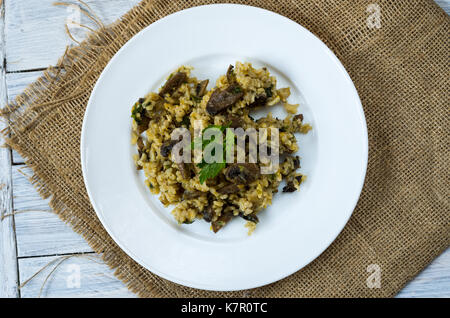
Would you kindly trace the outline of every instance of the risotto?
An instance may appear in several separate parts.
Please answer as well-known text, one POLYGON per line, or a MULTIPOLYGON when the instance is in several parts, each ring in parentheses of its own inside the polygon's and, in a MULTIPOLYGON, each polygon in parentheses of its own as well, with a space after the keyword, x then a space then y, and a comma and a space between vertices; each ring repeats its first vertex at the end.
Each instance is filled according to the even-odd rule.
MULTIPOLYGON (((146 183, 151 193, 159 196, 160 201, 166 206, 175 205, 171 213, 179 224, 189 224, 200 218, 209 223, 212 231, 217 232, 235 217, 240 217, 247 221, 246 225, 250 235, 258 222, 258 214, 270 204, 282 181, 286 182, 281 192, 287 193, 299 190, 306 177, 298 172, 300 165, 300 158, 294 154, 299 150, 295 133, 307 133, 312 127, 308 124, 303 124, 303 114, 296 114, 298 105, 288 103, 290 88, 277 88, 276 78, 270 74, 267 68, 256 69, 249 63, 236 62, 234 67, 230 65, 226 73, 218 78, 214 88, 208 89, 209 79, 201 80, 191 76, 191 67, 181 66, 171 74, 158 92, 152 92, 137 101, 132 108, 132 144, 137 145, 137 154, 133 157, 137 168, 145 173, 146 183), (175 129, 182 128, 190 132, 191 136, 196 136, 195 127, 200 127, 200 132, 212 128, 220 130, 224 135, 224 153, 228 140, 237 149, 236 136, 228 134, 228 130, 240 128, 244 130, 253 129, 258 132, 271 128, 276 128, 278 137, 277 150, 269 148, 275 138, 273 133, 259 134, 258 143, 266 142, 270 152, 276 152, 280 159, 279 163, 271 173, 261 173, 261 167, 271 163, 253 162, 250 159, 249 141, 242 149, 246 162, 236 162, 223 161, 209 164, 205 160, 186 162, 177 162, 173 157, 175 142, 171 136, 175 129), (252 110, 262 107, 270 107, 282 103, 288 115, 283 119, 274 118, 270 112, 267 116, 255 120, 251 115, 252 110)), ((200 152, 208 143, 200 139, 200 152)), ((232 158, 236 159, 237 152, 231 152, 232 158)), ((191 138, 193 150, 195 137, 191 138)))

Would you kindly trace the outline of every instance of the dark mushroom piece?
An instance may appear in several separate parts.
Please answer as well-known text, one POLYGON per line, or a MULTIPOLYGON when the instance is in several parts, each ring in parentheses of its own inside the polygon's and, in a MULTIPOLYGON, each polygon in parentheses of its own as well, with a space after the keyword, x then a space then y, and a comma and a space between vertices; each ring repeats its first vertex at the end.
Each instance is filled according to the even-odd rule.
POLYGON ((216 221, 212 222, 212 229, 214 233, 216 233, 222 228, 232 219, 233 215, 232 213, 224 213, 226 214, 222 214, 216 221))
POLYGON ((187 191, 187 190, 183 192, 183 197, 182 195, 183 200, 188 200, 197 198, 205 194, 204 192, 198 191, 197 190, 191 191, 187 191))
POLYGON ((217 190, 218 193, 221 194, 231 194, 236 193, 240 191, 240 188, 235 184, 229 184, 217 190))
MULTIPOLYGON (((142 155, 145 150, 145 146, 142 137, 138 137, 137 141, 138 153, 140 159, 142 155)), ((141 165, 137 164, 137 170, 141 170, 144 168, 141 165)))
POLYGON ((191 171, 189 165, 183 162, 179 162, 178 164, 177 162, 178 169, 180 170, 181 174, 184 179, 189 179, 191 176, 191 171))
POLYGON ((141 117, 140 123, 138 125, 137 130, 139 135, 141 134, 148 129, 149 121, 150 123, 150 118, 142 114, 141 117))
POLYGON ((174 74, 169 78, 161 89, 159 93, 159 94, 162 98, 165 94, 170 94, 183 84, 187 79, 187 74, 183 72, 178 72, 174 74))
POLYGON ((196 89, 196 95, 197 97, 201 97, 205 95, 209 81, 210 80, 206 79, 197 84, 196 89))
POLYGON ((302 122, 304 118, 303 115, 304 114, 298 114, 299 115, 295 115, 293 118, 294 121, 298 121, 302 122))
POLYGON ((236 103, 239 99, 243 97, 244 93, 241 87, 237 84, 233 84, 223 90, 216 89, 211 95, 206 107, 207 112, 211 115, 214 116, 230 107, 236 103))
POLYGON ((166 157, 168 157, 171 152, 171 151, 174 146, 178 141, 174 140, 170 140, 165 142, 164 142, 160 149, 161 156, 166 157))
POLYGON ((213 212, 212 204, 209 204, 205 209, 203 212, 203 218, 207 223, 211 222, 214 215, 214 210, 213 212))
POLYGON ((243 119, 239 117, 232 115, 228 115, 226 120, 230 125, 231 128, 238 128, 243 127, 244 123, 243 119))
POLYGON ((295 192, 297 189, 292 181, 289 181, 285 187, 283 187, 283 192, 285 192, 286 194, 286 192, 290 193, 291 192, 295 192))
POLYGON ((145 146, 143 141, 142 137, 138 137, 137 141, 137 145, 139 154, 140 157, 144 151, 145 146))
POLYGON ((239 216, 248 221, 252 222, 256 224, 260 221, 259 220, 255 213, 250 213, 252 214, 245 215, 241 212, 239 215, 239 216))
POLYGON ((261 94, 256 96, 254 102, 248 105, 248 107, 253 108, 264 106, 266 105, 267 101, 267 96, 265 94, 261 94))
POLYGON ((230 85, 236 83, 236 77, 234 71, 234 66, 230 64, 227 70, 226 75, 227 81, 230 85))
POLYGON ((207 179, 205 182, 205 183, 208 187, 212 187, 216 186, 219 182, 218 178, 213 178, 211 179, 207 179))
POLYGON ((235 183, 242 184, 247 184, 252 182, 259 178, 260 174, 260 170, 257 164, 253 163, 236 163, 231 165, 226 169, 225 174, 227 179, 235 183))
POLYGON ((296 169, 300 168, 300 160, 299 156, 296 156, 293 160, 294 169, 296 170, 296 169))
POLYGON ((303 181, 302 180, 303 176, 301 174, 300 176, 296 176, 295 178, 299 184, 303 181))

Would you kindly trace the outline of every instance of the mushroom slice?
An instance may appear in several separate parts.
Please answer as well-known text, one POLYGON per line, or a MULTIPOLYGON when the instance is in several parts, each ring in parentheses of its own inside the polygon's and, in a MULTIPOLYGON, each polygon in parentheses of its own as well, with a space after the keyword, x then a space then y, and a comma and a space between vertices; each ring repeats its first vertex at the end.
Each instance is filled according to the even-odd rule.
POLYGON ((254 181, 259 178, 260 174, 260 170, 258 165, 254 163, 235 163, 228 167, 225 172, 227 179, 235 183, 242 184, 248 184, 254 181))
POLYGON ((170 94, 183 84, 187 79, 187 74, 183 72, 178 72, 174 74, 169 78, 161 89, 159 93, 159 94, 162 98, 165 94, 170 94))
POLYGON ((214 233, 216 233, 222 228, 232 219, 233 215, 232 213, 224 213, 226 214, 222 214, 216 221, 212 222, 212 229, 214 233))
POLYGON ((217 190, 218 193, 221 194, 231 194, 239 192, 240 190, 239 186, 235 184, 229 184, 217 190))
POLYGON ((295 192, 297 189, 292 181, 289 181, 285 187, 283 187, 283 192, 295 192))
POLYGON ((183 194, 183 200, 188 200, 197 198, 205 194, 206 193, 197 190, 191 191, 186 190, 183 194))
POLYGON ((234 71, 234 66, 230 64, 227 70, 226 76, 227 80, 230 85, 236 83, 236 77, 234 71))
POLYGON ((171 152, 171 151, 174 146, 178 141, 174 140, 170 140, 165 142, 164 142, 160 149, 161 156, 166 157, 168 157, 171 152))
POLYGON ((227 88, 223 90, 216 89, 211 95, 206 107, 207 112, 211 115, 214 116, 230 107, 236 103, 239 99, 243 97, 244 93, 241 87, 236 84, 232 84, 227 88))
POLYGON ((201 97, 205 95, 209 81, 210 80, 206 79, 197 84, 196 89, 196 95, 197 97, 201 97))
POLYGON ((179 162, 178 164, 177 162, 178 169, 180 170, 181 174, 184 179, 189 179, 191 176, 191 170, 189 165, 183 162, 179 162))
POLYGON ((213 212, 212 204, 210 204, 204 209, 203 214, 203 219, 207 222, 211 222, 214 215, 214 210, 213 212))
POLYGON ((258 216, 257 218, 256 213, 252 213, 247 215, 245 215, 242 213, 240 213, 239 216, 246 220, 254 223, 257 224, 259 221, 258 216))

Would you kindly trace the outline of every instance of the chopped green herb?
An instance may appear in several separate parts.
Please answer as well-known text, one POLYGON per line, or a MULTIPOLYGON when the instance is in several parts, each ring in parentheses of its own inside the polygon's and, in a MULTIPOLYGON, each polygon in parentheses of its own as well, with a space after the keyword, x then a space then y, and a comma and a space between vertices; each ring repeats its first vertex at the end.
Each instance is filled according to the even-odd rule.
MULTIPOLYGON (((212 163, 206 163, 203 159, 201 163, 197 164, 197 167, 201 169, 199 177, 201 185, 207 180, 215 177, 225 168, 226 164, 224 158, 220 162, 212 163)), ((212 136, 211 140, 204 140, 200 137, 195 138, 190 147, 194 150, 196 142, 202 145, 202 150, 204 150, 207 145, 215 143, 214 136, 212 136)), ((235 135, 230 130, 230 133, 226 133, 225 142, 218 145, 223 146, 223 156, 225 155, 227 146, 234 142, 235 135)), ((217 129, 223 132, 232 124, 228 122, 228 124, 224 126, 218 125, 211 125, 204 129, 203 133, 208 129, 217 129)))
POLYGON ((238 94, 238 93, 242 92, 242 91, 241 87, 237 86, 235 87, 234 87, 232 91, 234 94, 238 94))
POLYGON ((143 114, 144 108, 142 104, 143 103, 136 102, 132 109, 131 116, 136 122, 139 125, 141 122, 143 114))
POLYGON ((269 86, 271 87, 265 88, 265 92, 268 99, 269 98, 273 96, 273 92, 272 91, 273 85, 269 86))
POLYGON ((226 164, 225 162, 221 162, 217 163, 205 164, 200 172, 199 179, 201 184, 202 184, 208 179, 214 178, 215 177, 225 168, 226 164))
POLYGON ((201 170, 203 168, 208 164, 204 161, 200 162, 202 163, 197 164, 197 168, 198 166, 201 170))
POLYGON ((191 116, 187 115, 183 117, 181 124, 186 126, 186 128, 189 128, 190 126, 190 119, 189 117, 191 116))
POLYGON ((202 98, 203 97, 194 96, 196 95, 191 95, 191 100, 192 100, 197 103, 201 102, 202 98))

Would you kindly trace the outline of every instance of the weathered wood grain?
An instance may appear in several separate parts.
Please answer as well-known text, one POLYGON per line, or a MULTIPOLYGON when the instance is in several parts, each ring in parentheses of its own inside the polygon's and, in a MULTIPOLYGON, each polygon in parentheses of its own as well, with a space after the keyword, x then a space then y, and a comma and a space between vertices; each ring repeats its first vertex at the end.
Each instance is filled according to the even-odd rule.
MULTIPOLYGON (((10 150, 5 148, 0 148, 0 297, 19 297, 18 282, 18 274, 16 254, 16 247, 14 227, 14 217, 8 217, 12 212, 12 189, 11 166, 10 150)), ((3 3, 0 3, 0 61, 3 61, 4 55, 4 8, 3 3)), ((1 65, 0 74, 0 98, 1 108, 5 105, 7 98, 6 92, 5 69, 1 65)), ((0 121, 0 129, 5 128, 5 123, 0 121)))
POLYGON ((450 248, 437 258, 421 273, 405 286, 405 288, 396 296, 401 298, 418 297, 431 297, 450 298, 450 248))
MULTIPOLYGON (((57 60, 64 52, 66 45, 71 44, 71 41, 65 33, 64 28, 65 21, 74 14, 72 9, 67 9, 63 7, 56 7, 52 5, 55 0, 34 0, 20 1, 15 0, 11 1, 6 1, 6 11, 8 12, 6 22, 6 33, 7 47, 6 54, 8 62, 7 71, 31 70, 42 68, 55 64, 57 60)), ((140 1, 136 0, 111 0, 107 1, 87 0, 97 14, 106 24, 114 21, 140 1)), ((450 12, 450 2, 446 0, 435 1, 448 12, 450 12)), ((82 16, 81 22, 92 27, 96 27, 86 17, 82 16)))
POLYGON ((436 3, 448 14, 450 14, 450 0, 435 0, 436 3))
MULTIPOLYGON (((16 211, 29 208, 32 212, 16 215, 16 227, 19 256, 47 255, 86 252, 91 251, 82 238, 76 234, 55 215, 45 212, 35 212, 42 209, 49 209, 47 203, 41 199, 27 179, 17 170, 22 168, 26 174, 31 172, 23 166, 13 166, 13 180, 15 197, 14 204, 16 211)), ((435 260, 418 276, 412 281, 399 293, 398 297, 450 297, 450 249, 435 260)), ((43 264, 41 259, 50 259, 46 257, 32 257, 32 261, 27 258, 27 262, 19 261, 20 269, 31 275, 36 268, 43 264)), ((98 264, 83 261, 83 266, 87 272, 95 272, 98 268, 98 264), (96 269, 90 269, 92 265, 96 269)), ((30 293, 30 297, 35 297, 38 293, 36 285, 30 293)), ((48 296, 55 295, 50 285, 48 296)), ((114 278, 110 276, 107 284, 113 284, 114 278)), ((91 293, 93 287, 87 284, 88 293, 91 293)), ((97 297, 106 296, 101 292, 97 297)), ((75 291, 81 295, 83 291, 75 291)), ((24 280, 22 274, 20 280, 24 280)), ((72 291, 66 291, 71 295, 72 291)))
POLYGON ((30 71, 32 72, 10 73, 6 74, 7 90, 8 102, 12 102, 15 98, 23 92, 25 88, 31 84, 40 77, 43 73, 43 71, 30 71))
POLYGON ((22 257, 88 252, 92 252, 92 250, 81 236, 71 230, 70 226, 61 221, 58 216, 54 214, 48 205, 48 200, 43 200, 36 191, 25 175, 31 175, 31 169, 21 166, 12 166, 12 173, 13 187, 14 199, 13 197, 16 226, 17 248, 18 257, 22 257))
MULTIPOLYGON (((73 7, 53 6, 54 0, 28 0, 24 1, 12 0, 5 1, 6 9, 6 45, 7 71, 33 70, 55 65, 59 57, 64 53, 66 46, 73 43, 65 32, 64 25, 68 19, 75 20, 78 14, 73 7)), ((105 24, 112 23, 139 2, 138 0, 111 0, 105 1, 85 0, 105 24)), ((96 25, 81 13, 81 23, 96 29, 96 25)), ((84 30, 74 28, 74 32, 78 39, 82 39, 84 30)), ((77 3, 74 0, 68 2, 77 3)))
MULTIPOLYGON (((16 97, 16 96, 22 93, 26 87, 33 83, 33 82, 43 74, 43 71, 33 71, 29 72, 13 73, 6 74, 6 81, 7 85, 6 85, 8 101, 10 104, 16 97)), ((24 160, 17 152, 13 150, 12 153, 12 160, 13 164, 23 164, 24 160)))
POLYGON ((105 297, 137 297, 127 289, 126 286, 113 275, 113 271, 105 264, 101 261, 99 256, 95 254, 90 254, 83 256, 77 256, 67 259, 63 257, 49 257, 29 258, 19 259, 20 279, 21 284, 38 272, 50 262, 55 261, 52 265, 47 268, 21 288, 21 297, 34 298, 39 296, 41 288, 44 284, 41 297, 105 297), (64 261, 56 269, 44 285, 45 279, 60 261, 64 261))

